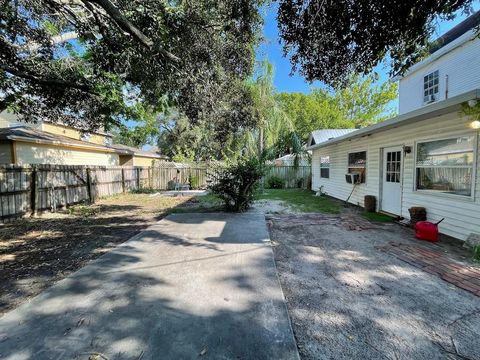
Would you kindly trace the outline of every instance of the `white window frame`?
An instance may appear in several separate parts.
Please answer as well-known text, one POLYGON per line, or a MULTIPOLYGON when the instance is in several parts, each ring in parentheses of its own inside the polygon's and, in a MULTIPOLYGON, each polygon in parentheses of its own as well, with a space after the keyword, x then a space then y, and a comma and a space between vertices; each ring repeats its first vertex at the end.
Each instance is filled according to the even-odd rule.
MULTIPOLYGON (((423 102, 422 100, 423 105, 426 105, 434 103, 438 101, 439 101, 440 87, 440 73, 438 69, 431 71, 423 75, 422 80, 422 96, 423 102), (425 86, 425 77, 427 77, 431 75, 435 76, 435 73, 439 74, 438 75, 438 83, 437 85, 434 84, 430 87, 429 85, 426 89, 425 86), (437 88, 437 93, 433 93, 434 97, 435 95, 435 99, 436 100, 432 101, 425 100, 425 91, 435 87, 436 86, 437 88)), ((435 77, 433 77, 433 82, 435 79, 435 77)))
POLYGON ((323 179, 329 179, 330 177, 331 162, 329 154, 324 156, 320 156, 320 178, 323 179), (322 169, 328 169, 328 177, 326 177, 322 176, 322 169), (327 159, 328 157, 328 162, 326 163, 323 162, 322 159, 327 159), (328 166, 325 166, 324 164, 328 164, 328 166), (323 164, 324 166, 322 166, 323 164))
POLYGON ((368 151, 366 150, 358 150, 356 151, 351 151, 347 153, 347 174, 349 171, 349 169, 356 169, 354 168, 360 169, 364 169, 364 182, 360 182, 359 185, 363 184, 367 184, 367 173, 368 155, 368 151), (350 154, 358 153, 362 153, 360 152, 365 152, 365 166, 363 167, 358 167, 360 166, 354 167, 350 166, 349 161, 350 154))
MULTIPOLYGON (((453 198, 457 200, 461 200, 465 201, 470 202, 475 200, 477 159, 478 149, 478 134, 475 132, 471 132, 467 133, 463 133, 453 134, 450 136, 437 137, 433 138, 422 139, 415 141, 414 146, 414 151, 413 172, 414 176, 413 183, 413 191, 417 193, 449 198, 453 198), (445 140, 458 138, 465 137, 469 137, 474 136, 473 160, 472 167, 472 174, 471 195, 467 196, 456 194, 446 193, 439 191, 435 190, 423 189, 417 189, 417 164, 418 144, 423 143, 445 140)), ((444 166, 447 167, 453 167, 451 166, 444 166)))

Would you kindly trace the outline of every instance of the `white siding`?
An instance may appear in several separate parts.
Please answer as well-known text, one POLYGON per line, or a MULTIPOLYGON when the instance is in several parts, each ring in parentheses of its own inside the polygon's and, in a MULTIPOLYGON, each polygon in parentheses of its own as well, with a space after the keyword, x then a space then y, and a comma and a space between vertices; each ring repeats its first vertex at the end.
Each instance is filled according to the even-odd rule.
POLYGON ((445 217, 440 226, 441 232, 463 240, 471 233, 480 233, 480 168, 478 164, 480 160, 480 143, 477 147, 477 157, 476 180, 473 199, 436 193, 423 193, 414 190, 414 149, 417 141, 468 134, 479 133, 469 128, 470 119, 462 117, 458 113, 453 113, 421 122, 416 124, 400 126, 395 129, 388 130, 358 139, 354 139, 314 150, 312 160, 312 188, 317 191, 321 186, 328 195, 344 200, 348 197, 352 189, 352 185, 346 183, 344 175, 347 171, 348 152, 367 150, 367 164, 366 183, 358 185, 349 202, 363 207, 363 200, 365 195, 373 195, 377 197, 377 207, 380 200, 380 171, 381 148, 398 145, 411 146, 413 152, 404 156, 403 186, 402 193, 402 217, 409 218, 408 209, 413 206, 426 206, 429 220, 435 221, 445 217), (329 179, 320 178, 319 162, 321 156, 330 156, 331 166, 329 179))
POLYGON ((430 63, 410 73, 400 80, 399 85, 399 113, 401 114, 409 112, 428 105, 423 105, 423 77, 427 74, 439 69, 439 88, 438 101, 445 99, 446 81, 446 75, 448 75, 448 98, 476 89, 480 88, 480 39, 476 38, 467 42, 430 63))
POLYGON ((67 147, 45 145, 16 142, 17 164, 21 165, 26 164, 48 164, 71 165, 100 165, 104 166, 111 165, 119 165, 119 159, 118 154, 112 153, 106 153, 88 150, 67 148, 67 147))

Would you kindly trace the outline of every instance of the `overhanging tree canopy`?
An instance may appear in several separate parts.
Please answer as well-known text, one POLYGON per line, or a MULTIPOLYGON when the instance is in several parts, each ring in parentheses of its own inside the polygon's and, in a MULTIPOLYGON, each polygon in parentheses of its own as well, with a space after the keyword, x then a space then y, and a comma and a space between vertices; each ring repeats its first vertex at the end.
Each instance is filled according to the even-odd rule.
POLYGON ((264 0, 191 0, 175 1, 151 0, 2 0, 0 4, 0 110, 9 109, 21 114, 29 121, 45 119, 91 127, 117 122, 122 118, 133 119, 146 111, 161 110, 165 105, 173 103, 193 121, 205 117, 228 124, 225 131, 253 119, 240 111, 228 111, 249 100, 242 82, 252 71, 257 30, 261 23, 258 9, 264 0))
POLYGON ((469 11, 472 0, 442 0, 438 1, 398 0, 393 1, 363 0, 280 0, 278 16, 280 35, 283 41, 285 54, 291 55, 292 70, 298 70, 309 81, 319 80, 331 85, 345 82, 354 73, 367 74, 388 54, 392 60, 392 73, 403 71, 425 54, 425 48, 434 29, 433 22, 437 16, 451 18, 454 12, 460 10, 469 11))

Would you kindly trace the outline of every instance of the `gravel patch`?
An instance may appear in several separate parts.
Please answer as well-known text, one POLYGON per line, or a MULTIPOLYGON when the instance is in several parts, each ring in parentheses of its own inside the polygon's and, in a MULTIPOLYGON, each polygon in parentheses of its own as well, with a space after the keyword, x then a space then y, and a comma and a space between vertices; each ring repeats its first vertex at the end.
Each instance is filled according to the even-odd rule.
POLYGON ((414 243, 412 230, 393 224, 370 224, 353 212, 339 216, 305 215, 277 215, 270 217, 269 224, 279 276, 286 298, 301 359, 479 359, 478 342, 480 331, 480 302, 475 295, 451 285, 437 277, 412 266, 379 249, 389 242, 414 243))

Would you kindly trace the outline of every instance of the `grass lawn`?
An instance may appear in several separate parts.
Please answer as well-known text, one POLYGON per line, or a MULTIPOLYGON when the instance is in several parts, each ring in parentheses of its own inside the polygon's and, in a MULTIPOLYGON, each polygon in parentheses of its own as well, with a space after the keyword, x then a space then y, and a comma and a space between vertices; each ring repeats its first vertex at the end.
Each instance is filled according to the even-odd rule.
POLYGON ((364 212, 366 213, 362 213, 362 215, 371 221, 380 222, 391 222, 395 219, 394 218, 388 215, 380 213, 368 213, 364 212))
POLYGON ((212 194, 206 194, 208 195, 199 196, 191 198, 188 202, 184 203, 180 206, 172 208, 167 212, 171 213, 190 213, 207 212, 211 212, 224 211, 224 206, 222 200, 216 196, 212 194))
POLYGON ((340 202, 325 196, 317 197, 313 191, 298 189, 265 189, 263 193, 259 193, 256 197, 257 200, 279 200, 292 207, 299 212, 319 212, 335 214, 340 213, 340 202))

